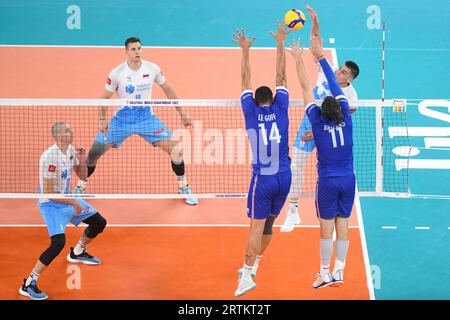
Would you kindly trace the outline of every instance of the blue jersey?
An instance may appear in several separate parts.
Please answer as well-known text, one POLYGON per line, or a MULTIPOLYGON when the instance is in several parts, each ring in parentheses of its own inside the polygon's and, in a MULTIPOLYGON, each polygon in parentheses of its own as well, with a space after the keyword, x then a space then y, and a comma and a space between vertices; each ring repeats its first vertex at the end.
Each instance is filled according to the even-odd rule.
POLYGON ((258 106, 253 96, 253 92, 249 90, 244 91, 241 96, 241 104, 244 115, 247 132, 251 146, 253 158, 252 165, 252 170, 253 174, 262 175, 272 175, 290 170, 289 145, 289 131, 288 133, 289 121, 288 113, 289 97, 286 87, 277 87, 275 97, 271 106, 258 106))
POLYGON ((323 116, 321 110, 316 104, 312 103, 307 105, 307 115, 312 125, 314 139, 317 147, 318 171, 319 177, 342 176, 352 175, 354 173, 353 156, 352 121, 348 101, 344 95, 336 97, 341 107, 344 117, 343 121, 338 126, 332 121, 323 116))

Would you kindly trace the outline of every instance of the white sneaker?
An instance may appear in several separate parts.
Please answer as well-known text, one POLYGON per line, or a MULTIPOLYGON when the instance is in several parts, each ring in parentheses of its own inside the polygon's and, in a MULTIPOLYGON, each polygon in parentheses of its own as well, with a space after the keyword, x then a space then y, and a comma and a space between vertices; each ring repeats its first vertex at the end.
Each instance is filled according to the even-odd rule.
POLYGON ((329 273, 322 275, 319 273, 318 272, 316 281, 313 282, 313 288, 318 289, 318 288, 322 288, 330 285, 333 283, 333 279, 331 274, 329 273))
POLYGON ((333 282, 331 286, 334 287, 338 287, 343 285, 344 283, 343 274, 343 270, 341 269, 334 272, 332 274, 333 282))
POLYGON ((235 292, 235 296, 240 296, 253 289, 256 288, 256 284, 253 281, 251 277, 248 277, 244 279, 240 278, 238 282, 238 287, 235 292))
POLYGON ((293 212, 289 209, 284 222, 281 228, 280 227, 280 232, 289 232, 293 231, 295 225, 297 225, 301 223, 301 220, 299 215, 297 212, 293 212))

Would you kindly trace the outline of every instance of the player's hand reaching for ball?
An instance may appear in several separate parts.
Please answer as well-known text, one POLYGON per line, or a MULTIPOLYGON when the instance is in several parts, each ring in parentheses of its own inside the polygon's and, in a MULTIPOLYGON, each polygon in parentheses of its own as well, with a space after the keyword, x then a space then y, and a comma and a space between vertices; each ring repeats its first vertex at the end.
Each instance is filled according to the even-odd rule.
POLYGON ((271 32, 270 33, 276 40, 279 44, 279 42, 283 42, 287 39, 286 38, 290 31, 287 27, 283 26, 285 25, 278 20, 277 21, 277 33, 271 32))
POLYGON ((235 33, 232 34, 235 39, 231 40, 233 41, 231 42, 238 43, 242 49, 249 49, 252 45, 256 38, 257 37, 253 37, 251 40, 247 39, 247 38, 244 27, 241 30, 237 29, 235 33))
POLYGON ((289 44, 289 51, 294 58, 295 59, 301 59, 302 57, 303 51, 303 47, 304 46, 300 47, 300 38, 298 38, 297 42, 294 38, 291 44, 289 44))

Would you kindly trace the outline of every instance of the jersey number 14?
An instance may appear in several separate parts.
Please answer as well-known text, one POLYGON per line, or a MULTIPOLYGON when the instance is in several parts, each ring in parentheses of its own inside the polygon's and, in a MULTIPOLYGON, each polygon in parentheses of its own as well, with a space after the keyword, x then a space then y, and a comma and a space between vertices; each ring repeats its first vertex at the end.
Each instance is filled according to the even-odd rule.
MULTIPOLYGON (((269 136, 269 140, 276 140, 278 144, 281 142, 281 136, 276 122, 273 122, 271 128, 269 136)), ((267 135, 267 131, 264 123, 263 123, 258 124, 258 125, 260 129, 264 145, 268 145, 267 135)))

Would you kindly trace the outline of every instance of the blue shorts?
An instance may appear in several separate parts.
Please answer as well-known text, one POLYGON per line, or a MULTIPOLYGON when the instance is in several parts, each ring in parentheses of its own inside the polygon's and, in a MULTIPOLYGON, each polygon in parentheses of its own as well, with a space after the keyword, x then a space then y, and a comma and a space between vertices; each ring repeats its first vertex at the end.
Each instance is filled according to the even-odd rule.
POLYGON ((352 176, 332 177, 322 177, 318 179, 316 190, 316 212, 318 217, 324 219, 332 219, 338 216, 344 218, 350 217, 353 206, 355 196, 356 182, 354 173, 352 176))
POLYGON ((304 141, 300 138, 304 135, 305 131, 312 130, 312 126, 310 122, 308 117, 305 114, 302 119, 301 125, 300 126, 296 134, 296 138, 295 138, 293 146, 298 149, 305 152, 312 152, 316 146, 314 139, 308 141, 304 141))
POLYGON ((117 148, 129 137, 134 134, 137 134, 151 144, 155 142, 168 139, 172 136, 172 132, 154 115, 149 112, 145 114, 142 112, 134 112, 133 108, 126 107, 121 110, 111 119, 107 132, 106 131, 107 139, 102 131, 96 137, 95 141, 108 144, 113 144, 113 147, 117 148))
POLYGON ((253 175, 250 185, 247 201, 247 214, 249 218, 260 219, 266 219, 269 215, 278 216, 286 200, 290 190, 291 180, 291 169, 285 172, 272 175, 253 175))
POLYGON ((81 199, 76 199, 77 202, 82 205, 82 209, 81 214, 75 215, 75 211, 74 206, 51 201, 39 203, 39 209, 44 219, 47 226, 50 237, 57 234, 64 234, 65 232, 66 225, 70 222, 76 226, 77 226, 84 220, 88 218, 97 213, 96 209, 91 206, 85 201, 81 199))

